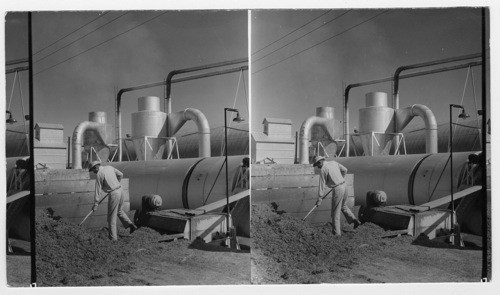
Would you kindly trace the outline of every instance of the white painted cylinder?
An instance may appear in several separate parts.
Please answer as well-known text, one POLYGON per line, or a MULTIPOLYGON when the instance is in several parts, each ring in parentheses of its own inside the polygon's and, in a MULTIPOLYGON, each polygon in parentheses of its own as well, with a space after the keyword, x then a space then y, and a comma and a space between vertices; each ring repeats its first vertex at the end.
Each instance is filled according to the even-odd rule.
POLYGON ((143 97, 139 97, 138 100, 138 111, 160 111, 160 99, 159 97, 151 96, 147 96, 143 97))
POLYGON ((107 122, 107 116, 106 112, 98 111, 94 112, 90 112, 89 115, 89 121, 92 122, 106 124, 107 122))
POLYGON ((332 142, 334 134, 334 129, 335 125, 334 120, 334 107, 316 107, 316 117, 323 119, 328 119, 330 122, 325 125, 313 125, 311 132, 311 143, 314 148, 319 150, 315 154, 327 155, 333 157, 335 154, 337 149, 336 144, 332 142), (322 150, 319 146, 320 143, 323 147, 322 150), (327 150, 326 146, 329 146, 328 151, 327 150), (328 126, 331 128, 324 128, 328 126))
POLYGON ((317 107, 316 110, 316 116, 321 118, 334 119, 334 108, 332 107, 317 107))
MULTIPOLYGON (((142 196, 150 194, 160 195, 163 209, 175 209, 179 208, 192 209, 226 198, 226 178, 225 169, 221 169, 225 161, 225 157, 211 157, 209 158, 195 158, 154 161, 136 161, 104 163, 120 170, 129 181, 130 208, 135 211, 141 207, 142 196)), ((241 164, 246 155, 228 157, 228 182, 230 195, 232 195, 241 164)))
POLYGON ((157 97, 147 96, 149 97, 140 97, 138 100, 138 105, 139 111, 132 114, 132 132, 131 130, 135 150, 140 160, 151 160, 158 152, 162 144, 166 141, 162 139, 153 139, 157 137, 166 137, 167 133, 165 124, 167 116, 166 113, 160 111, 160 107, 159 98, 157 97), (148 139, 148 142, 145 142, 145 137, 153 137, 148 139))
POLYGON ((394 109, 387 107, 387 94, 382 92, 366 93, 366 108, 359 109, 359 131, 365 155, 379 155, 384 153, 389 148, 388 144, 392 137, 379 134, 374 134, 376 139, 372 138, 371 134, 372 132, 381 133, 394 133, 394 109))
POLYGON ((373 107, 363 108, 359 110, 359 133, 380 132, 384 133, 386 132, 393 133, 394 116, 394 112, 393 108, 376 106, 377 107, 373 107))
POLYGON ((365 99, 366 107, 379 106, 383 107, 387 107, 388 105, 388 97, 387 93, 383 92, 370 92, 365 95, 365 99))
MULTIPOLYGON (((364 205, 366 193, 372 190, 379 190, 384 191, 387 195, 387 205, 407 204, 420 205, 441 198, 450 194, 450 172, 448 160, 450 154, 419 154, 400 156, 359 157, 341 158, 335 159, 347 168, 349 173, 354 174, 354 192, 357 205, 364 205)), ((453 160, 454 186, 456 188, 460 182, 461 173, 471 152, 460 152, 454 154, 453 160)))

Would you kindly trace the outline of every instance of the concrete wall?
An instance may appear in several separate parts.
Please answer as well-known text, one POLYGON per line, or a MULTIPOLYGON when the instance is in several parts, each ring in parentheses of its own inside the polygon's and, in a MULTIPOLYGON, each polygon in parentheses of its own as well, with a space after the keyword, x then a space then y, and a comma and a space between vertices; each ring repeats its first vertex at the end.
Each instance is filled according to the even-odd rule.
MULTIPOLYGON (((76 223, 80 223, 91 210, 94 202, 95 179, 90 179, 89 171, 81 169, 49 169, 45 170, 35 170, 35 203, 36 208, 49 208, 54 211, 53 215, 62 217, 71 222, 76 223)), ((102 227, 107 226, 107 197, 98 207, 96 211, 86 220, 84 225, 87 227, 102 227)), ((122 179, 121 183, 125 197, 124 210, 127 214, 130 208, 129 193, 129 183, 128 179, 122 179)))
POLYGON ((281 164, 293 164, 295 156, 295 144, 277 143, 267 143, 259 142, 261 143, 256 143, 255 148, 251 150, 255 152, 255 163, 261 162, 268 158, 272 159, 275 162, 281 164))
MULTIPOLYGON (((314 169, 310 164, 280 165, 251 165, 251 189, 252 203, 268 203, 275 202, 278 206, 278 210, 283 210, 298 218, 303 218, 315 204, 318 197, 319 169, 314 169)), ((308 218, 308 222, 315 224, 322 224, 331 221, 331 193, 322 203, 308 218)), ((354 177, 351 173, 346 176, 347 189, 350 200, 350 206, 354 205, 354 189, 353 187, 354 177)))

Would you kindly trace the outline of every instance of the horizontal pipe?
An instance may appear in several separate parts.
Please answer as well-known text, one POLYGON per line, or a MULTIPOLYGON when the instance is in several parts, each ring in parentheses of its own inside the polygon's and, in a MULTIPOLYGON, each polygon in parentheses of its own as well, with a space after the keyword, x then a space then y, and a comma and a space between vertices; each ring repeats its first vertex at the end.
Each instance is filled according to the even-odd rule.
POLYGON ((473 54, 456 57, 421 63, 409 65, 402 66, 396 69, 393 80, 393 100, 392 107, 398 110, 399 106, 399 86, 400 74, 404 71, 412 69, 420 68, 453 62, 477 58, 481 58, 481 53, 476 53, 478 54, 473 54))
POLYGON ((23 59, 18 59, 7 61, 6 62, 6 66, 15 65, 13 64, 28 63, 29 61, 29 59, 27 58, 21 58, 23 59))
MULTIPOLYGON (((344 136, 346 153, 346 157, 350 157, 349 156, 350 143, 348 138, 349 122, 349 112, 348 105, 350 90, 354 88, 382 83, 387 82, 393 81, 394 77, 389 77, 380 79, 351 84, 347 85, 344 91, 344 136)), ((455 70, 482 65, 482 62, 470 62, 468 63, 445 67, 413 73, 402 75, 399 78, 400 80, 410 78, 426 75, 438 73, 455 70)))
MULTIPOLYGON (((172 80, 174 75, 189 72, 209 69, 224 66, 246 62, 248 62, 248 58, 222 62, 201 66, 172 71, 168 74, 167 79, 163 81, 126 88, 121 89, 117 94, 116 105, 116 112, 117 122, 116 131, 118 139, 119 149, 118 161, 122 161, 122 151, 123 141, 121 135, 121 100, 124 93, 132 91, 150 88, 159 86, 166 85, 166 99, 170 101, 171 84, 213 76, 226 74, 244 70, 248 70, 248 66, 240 67, 214 72, 197 75, 189 77, 185 77, 180 79, 172 80)), ((168 114, 171 111, 169 106, 168 114)))
POLYGON ((23 71, 29 70, 29 66, 25 66, 21 67, 18 67, 6 70, 6 74, 7 74, 23 71))
POLYGON ((176 70, 171 71, 167 76, 166 81, 166 87, 167 85, 166 94, 167 95, 166 99, 170 99, 171 92, 171 88, 172 80, 175 75, 192 72, 221 67, 236 64, 247 62, 248 62, 248 58, 241 58, 243 59, 238 59, 234 60, 221 62, 205 65, 194 67, 176 70))

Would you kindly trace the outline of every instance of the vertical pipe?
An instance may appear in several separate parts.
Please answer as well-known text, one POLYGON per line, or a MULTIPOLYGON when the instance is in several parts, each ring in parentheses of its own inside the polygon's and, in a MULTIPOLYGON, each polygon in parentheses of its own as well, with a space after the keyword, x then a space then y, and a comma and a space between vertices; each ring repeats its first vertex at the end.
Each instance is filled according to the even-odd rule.
POLYGON ((346 157, 349 157, 349 151, 350 147, 348 131, 349 129, 349 110, 348 106, 349 92, 351 88, 351 85, 348 85, 345 90, 344 93, 344 119, 343 117, 344 122, 344 126, 345 154, 346 157))
POLYGON ((227 225, 226 232, 229 232, 229 225, 230 227, 229 220, 230 216, 229 209, 229 190, 228 185, 229 187, 228 172, 228 156, 227 151, 228 153, 227 146, 227 117, 226 112, 227 114, 227 108, 225 108, 224 111, 224 129, 225 133, 224 134, 225 154, 225 159, 226 185, 226 195, 227 215, 227 225))
POLYGON ((71 160, 70 162, 71 156, 71 137, 68 136, 67 147, 67 169, 70 169, 71 168, 70 164, 71 160))
POLYGON ((122 162, 123 142, 121 135, 121 126, 122 124, 120 107, 122 94, 125 92, 122 88, 118 93, 117 95, 116 110, 116 115, 118 122, 117 127, 118 149, 118 162, 122 162))
MULTIPOLYGON (((171 114, 171 101, 167 93, 167 79, 165 79, 164 92, 164 111, 167 115, 167 119, 169 114, 171 114)), ((165 145, 166 145, 167 151, 167 155, 170 155, 173 148, 171 139, 168 139, 165 145)), ((166 136, 168 137, 172 137, 173 135, 174 134, 170 134, 170 130, 169 121, 168 118, 165 123, 166 125, 166 132, 167 132, 166 136)))
POLYGON ((31 181, 30 182, 30 222, 30 236, 31 242, 30 246, 31 258, 31 286, 36 286, 36 243, 35 220, 35 195, 34 197, 35 188, 34 158, 34 141, 33 137, 34 123, 34 109, 33 104, 34 100, 33 81, 33 59, 32 28, 32 13, 28 11, 28 53, 29 57, 28 61, 29 73, 29 99, 30 103, 29 108, 30 118, 29 123, 30 127, 30 131, 29 141, 30 151, 29 172, 31 181))
POLYGON ((297 155, 298 147, 298 131, 296 131, 295 136, 295 148, 294 163, 298 163, 297 155))
POLYGON ((486 84, 486 51, 488 50, 487 46, 486 31, 486 8, 482 6, 482 31, 481 35, 482 51, 481 55, 482 67, 481 71, 482 81, 481 85, 482 93, 482 108, 483 112, 482 121, 482 152, 483 156, 481 159, 482 185, 482 192, 483 198, 481 198, 482 216, 482 243, 483 247, 482 266, 482 277, 483 281, 488 281, 488 249, 492 249, 489 247, 487 234, 488 224, 487 216, 488 212, 487 197, 487 177, 486 154, 487 150, 486 147, 487 143, 486 128, 486 117, 488 113, 487 111, 486 100, 487 91, 486 84))
POLYGON ((449 122, 450 140, 450 188, 451 204, 452 208, 451 221, 451 233, 454 239, 455 232, 454 219, 455 210, 454 209, 454 202, 453 181, 453 142, 452 121, 452 111, 453 105, 450 105, 449 114, 450 124, 449 122))

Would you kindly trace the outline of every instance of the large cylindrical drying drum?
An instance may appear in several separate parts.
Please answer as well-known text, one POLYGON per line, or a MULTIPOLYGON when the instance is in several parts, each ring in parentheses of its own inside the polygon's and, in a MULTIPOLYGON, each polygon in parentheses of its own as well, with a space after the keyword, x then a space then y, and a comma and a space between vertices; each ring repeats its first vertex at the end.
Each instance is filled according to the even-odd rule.
POLYGON ((160 148, 165 142, 165 139, 158 139, 158 137, 166 137, 166 120, 167 114, 160 111, 160 98, 151 96, 140 97, 138 101, 138 107, 139 111, 132 114, 132 136, 135 150, 140 160, 152 160, 157 155, 160 148), (147 139, 147 143, 144 137, 152 137, 147 139))

